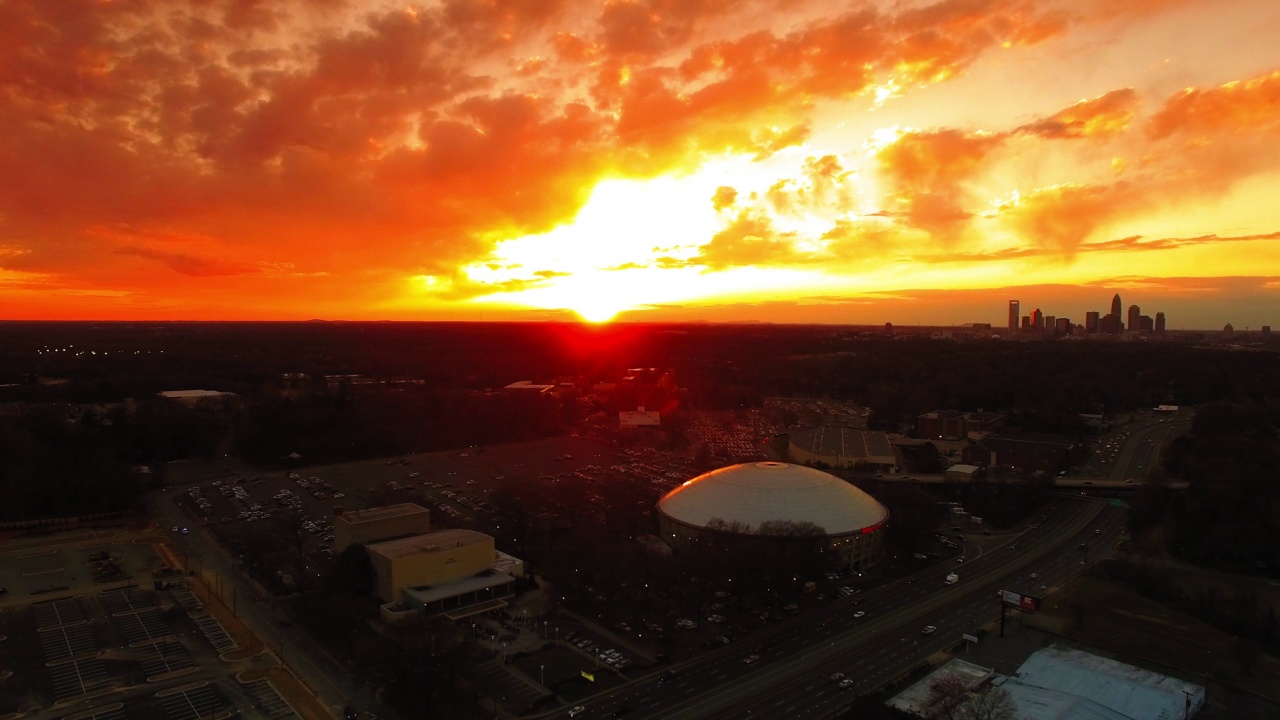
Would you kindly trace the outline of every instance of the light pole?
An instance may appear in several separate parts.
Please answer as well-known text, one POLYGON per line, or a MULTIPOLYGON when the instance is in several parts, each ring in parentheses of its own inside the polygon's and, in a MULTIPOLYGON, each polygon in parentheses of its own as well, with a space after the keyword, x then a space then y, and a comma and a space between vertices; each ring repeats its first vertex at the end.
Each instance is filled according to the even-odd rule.
POLYGON ((545 688, 545 665, 540 665, 540 682, 545 688))

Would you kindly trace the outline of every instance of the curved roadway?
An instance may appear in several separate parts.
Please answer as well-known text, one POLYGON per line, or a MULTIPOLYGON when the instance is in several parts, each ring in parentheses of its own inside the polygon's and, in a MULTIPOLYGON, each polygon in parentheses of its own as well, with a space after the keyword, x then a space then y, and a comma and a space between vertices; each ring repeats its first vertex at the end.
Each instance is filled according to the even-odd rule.
POLYGON ((734 645, 681 666, 673 679, 664 681, 658 673, 585 702, 584 718, 612 717, 618 712, 631 716, 688 719, 721 717, 826 718, 859 695, 870 692, 917 667, 931 654, 956 645, 962 634, 999 616, 995 590, 1006 589, 1043 594, 1038 585, 1054 586, 1085 558, 1110 544, 1123 530, 1124 512, 1102 501, 1061 496, 1036 530, 992 540, 985 553, 962 565, 945 563, 866 594, 856 609, 866 612, 866 618, 855 619, 852 599, 837 600, 823 610, 744 638, 734 645), (841 688, 828 677, 835 672, 842 672, 855 680, 851 687, 841 688), (944 577, 953 570, 960 575, 960 583, 946 587, 944 577), (936 633, 922 635, 923 625, 936 625, 936 633), (754 664, 743 663, 750 654, 759 656, 754 664))

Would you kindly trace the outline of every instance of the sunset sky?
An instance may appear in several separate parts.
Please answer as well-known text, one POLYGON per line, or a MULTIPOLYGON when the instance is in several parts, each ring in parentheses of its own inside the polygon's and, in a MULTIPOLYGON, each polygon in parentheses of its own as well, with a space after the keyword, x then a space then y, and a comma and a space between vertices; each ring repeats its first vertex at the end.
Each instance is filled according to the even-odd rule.
POLYGON ((1170 328, 1280 327, 1280 4, 1254 0, 947 0, 941 2, 798 0, 449 0, 433 3, 350 0, 6 0, 0 4, 0 319, 341 319, 450 320, 571 319, 931 324, 1004 321, 1008 299, 1083 323, 1086 310, 1106 311, 1115 291, 1145 314, 1167 313, 1170 328))

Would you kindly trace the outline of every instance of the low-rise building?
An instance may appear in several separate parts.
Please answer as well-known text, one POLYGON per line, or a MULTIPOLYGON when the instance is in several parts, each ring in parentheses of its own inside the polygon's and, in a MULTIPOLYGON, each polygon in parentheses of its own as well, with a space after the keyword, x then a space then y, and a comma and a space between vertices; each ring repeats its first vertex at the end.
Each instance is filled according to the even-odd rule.
POLYGON ((496 550, 492 536, 466 529, 452 529, 367 545, 369 557, 376 574, 375 589, 379 598, 389 605, 422 609, 431 614, 444 612, 461 617, 471 613, 469 609, 480 612, 502 606, 501 598, 512 594, 515 579, 523 574, 523 561, 496 550))
POLYGON ((428 510, 414 503, 402 503, 391 505, 338 513, 333 518, 334 552, 338 554, 353 544, 369 544, 396 538, 423 534, 431 531, 430 515, 428 510))
POLYGON ((824 426, 795 431, 789 435, 789 453, 796 462, 811 465, 821 464, 834 468, 868 467, 888 470, 897 464, 896 455, 886 433, 847 427, 824 426))

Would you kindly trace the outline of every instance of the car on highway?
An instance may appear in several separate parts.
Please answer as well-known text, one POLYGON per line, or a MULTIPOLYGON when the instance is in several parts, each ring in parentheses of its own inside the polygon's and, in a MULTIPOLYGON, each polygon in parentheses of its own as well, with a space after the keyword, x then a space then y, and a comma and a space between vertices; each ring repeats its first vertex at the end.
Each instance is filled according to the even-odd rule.
POLYGON ((749 665, 753 664, 759 660, 758 655, 750 655, 743 659, 743 663, 749 665))
POLYGON ((1033 571, 1030 575, 1031 580, 1032 579, 1036 579, 1038 578, 1038 574, 1034 572, 1033 571))
POLYGON ((923 635, 929 635, 933 634, 937 630, 936 626, 928 625, 921 630, 923 635))
POLYGON ((568 713, 569 717, 575 717, 585 712, 585 706, 579 705, 572 708, 568 713))
POLYGON ((854 619, 855 618, 861 618, 865 616, 867 612, 863 611, 858 611, 853 614, 854 619))
POLYGON ((845 677, 843 673, 839 672, 834 672, 830 677, 831 682, 837 682, 843 680, 845 677))
POLYGON ((847 688, 851 687, 854 683, 853 678, 846 678, 838 684, 840 688, 847 688))

